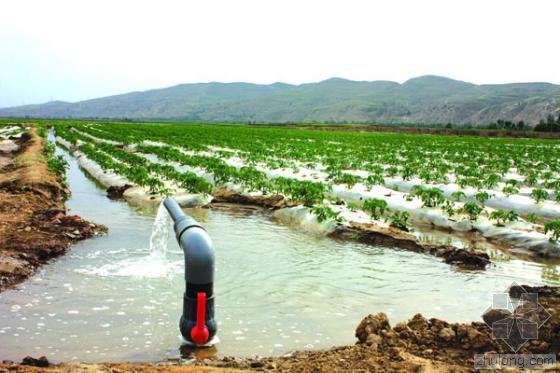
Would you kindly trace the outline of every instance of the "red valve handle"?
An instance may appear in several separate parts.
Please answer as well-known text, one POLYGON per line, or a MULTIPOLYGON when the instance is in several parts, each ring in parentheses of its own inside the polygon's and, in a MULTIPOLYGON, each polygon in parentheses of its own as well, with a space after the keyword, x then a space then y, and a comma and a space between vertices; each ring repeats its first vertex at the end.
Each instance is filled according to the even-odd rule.
POLYGON ((205 321, 206 299, 206 293, 202 292, 197 292, 197 318, 195 327, 192 328, 190 333, 191 337, 195 344, 202 345, 207 342, 209 335, 208 329, 206 328, 205 321))

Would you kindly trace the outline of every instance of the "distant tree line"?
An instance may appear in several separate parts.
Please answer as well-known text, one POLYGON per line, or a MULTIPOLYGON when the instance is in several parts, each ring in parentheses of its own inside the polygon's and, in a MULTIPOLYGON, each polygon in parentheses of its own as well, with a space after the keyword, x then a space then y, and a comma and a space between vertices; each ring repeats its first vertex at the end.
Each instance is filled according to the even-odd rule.
POLYGON ((546 120, 543 119, 535 126, 534 130, 540 132, 560 132, 560 115, 556 119, 553 114, 549 114, 546 120))
POLYGON ((522 131, 526 130, 528 126, 527 126, 523 120, 516 122, 505 120, 500 119, 495 122, 491 122, 487 127, 487 129, 500 129, 512 131, 522 131))

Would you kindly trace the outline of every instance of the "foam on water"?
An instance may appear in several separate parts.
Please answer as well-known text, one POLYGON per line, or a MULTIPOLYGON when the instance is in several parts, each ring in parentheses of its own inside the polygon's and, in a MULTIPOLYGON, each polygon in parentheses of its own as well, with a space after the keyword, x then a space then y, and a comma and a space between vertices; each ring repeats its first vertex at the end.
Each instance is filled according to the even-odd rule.
POLYGON ((148 252, 144 249, 136 250, 138 249, 123 250, 127 257, 113 263, 109 263, 96 268, 87 267, 74 270, 77 272, 89 275, 106 276, 115 276, 156 278, 165 277, 169 278, 175 271, 179 270, 182 263, 181 261, 169 261, 167 256, 171 219, 162 202, 158 209, 154 222, 150 239, 150 244, 148 252))

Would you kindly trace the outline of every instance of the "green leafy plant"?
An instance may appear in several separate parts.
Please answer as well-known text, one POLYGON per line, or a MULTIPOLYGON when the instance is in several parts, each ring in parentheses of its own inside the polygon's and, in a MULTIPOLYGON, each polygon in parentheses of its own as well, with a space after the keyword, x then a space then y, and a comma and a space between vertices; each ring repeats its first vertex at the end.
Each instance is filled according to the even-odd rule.
POLYGON ((545 232, 547 235, 550 231, 551 235, 550 240, 553 241, 558 242, 560 239, 560 220, 553 220, 555 221, 548 222, 545 226, 545 232))
POLYGON ((389 211, 388 205, 386 201, 381 199, 377 199, 366 199, 363 204, 363 210, 370 213, 373 219, 378 220, 385 212, 389 211))
POLYGON ((536 214, 533 213, 529 213, 525 218, 527 221, 534 224, 537 221, 538 217, 536 214))
POLYGON ((535 200, 537 204, 541 203, 544 200, 548 198, 548 193, 546 190, 539 188, 535 188, 531 193, 531 197, 535 200))
POLYGON ((486 202, 491 198, 495 196, 494 195, 484 191, 483 191, 476 193, 474 196, 475 199, 484 207, 486 202))
POLYGON ((538 178, 537 174, 533 173, 530 173, 525 179, 525 183, 530 186, 533 186, 537 184, 538 180, 538 178))
POLYGON ((456 191, 458 192, 453 192, 451 195, 451 197, 459 201, 462 201, 467 199, 467 198, 466 194, 462 191, 456 191))
POLYGON ((390 221, 390 226, 400 229, 407 232, 410 230, 410 226, 409 221, 410 213, 407 211, 403 211, 397 210, 393 212, 392 213, 392 214, 387 217, 386 221, 390 221))
POLYGON ((412 188, 411 193, 420 198, 423 202, 423 207, 436 207, 443 203, 445 200, 442 189, 436 188, 426 188, 422 186, 417 185, 412 188))
POLYGON ((320 223, 324 222, 328 220, 333 220, 338 223, 342 222, 343 220, 344 219, 340 216, 340 212, 336 212, 329 207, 330 206, 321 205, 320 206, 316 206, 310 209, 310 210, 313 214, 317 216, 317 221, 320 223))
POLYGON ((474 202, 466 202, 461 210, 464 213, 468 215, 470 221, 476 221, 481 213, 482 213, 484 209, 474 202))
POLYGON ((413 167, 407 165, 403 167, 403 168, 401 171, 401 176, 403 179, 404 180, 411 180, 415 173, 413 167))
POLYGON ((367 176, 367 178, 363 180, 365 184, 370 190, 373 186, 378 185, 383 185, 385 181, 383 176, 384 175, 375 173, 376 174, 371 174, 367 176))
POLYGON ((455 214, 456 213, 455 208, 455 203, 447 199, 441 207, 443 211, 444 210, 449 217, 453 217, 455 214))
POLYGON ((497 210, 492 212, 491 212, 489 217, 491 221, 492 220, 496 221, 496 225, 499 226, 503 226, 506 222, 510 222, 517 221, 518 219, 518 214, 513 211, 506 212, 506 211, 501 210, 497 210))
POLYGON ((513 187, 518 187, 516 186, 520 185, 520 182, 518 180, 514 179, 509 179, 506 181, 506 185, 513 187))
POLYGON ((334 181, 337 184, 346 184, 349 189, 351 189, 358 183, 362 181, 362 179, 360 176, 354 175, 347 173, 343 173, 342 176, 334 181))
POLYGON ((519 193, 519 189, 513 186, 505 186, 502 190, 502 192, 508 196, 519 193))
POLYGON ((353 202, 348 202, 347 204, 347 208, 351 211, 353 212, 358 210, 359 207, 358 204, 357 204, 353 202))
POLYGON ((498 174, 494 173, 492 173, 487 176, 482 183, 486 188, 491 189, 495 188, 498 184, 498 183, 501 179, 501 178, 498 174))

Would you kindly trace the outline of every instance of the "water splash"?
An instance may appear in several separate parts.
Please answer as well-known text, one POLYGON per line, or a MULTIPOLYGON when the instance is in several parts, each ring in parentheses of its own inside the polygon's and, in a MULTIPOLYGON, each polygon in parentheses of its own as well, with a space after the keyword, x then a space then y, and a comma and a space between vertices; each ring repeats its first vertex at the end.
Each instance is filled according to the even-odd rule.
POLYGON ((90 275, 107 276, 141 277, 152 278, 169 278, 182 266, 182 261, 171 261, 168 257, 168 244, 170 232, 171 220, 169 215, 165 207, 162 202, 158 209, 157 214, 152 227, 148 256, 145 248, 129 249, 123 250, 122 254, 117 254, 115 262, 106 264, 99 267, 87 267, 74 270, 77 272, 90 275), (124 256, 119 261, 119 255, 124 256))
POLYGON ((166 260, 167 254, 167 249, 169 234, 170 224, 171 220, 169 214, 162 201, 159 207, 152 229, 152 232, 150 240, 150 255, 153 259, 166 260))

